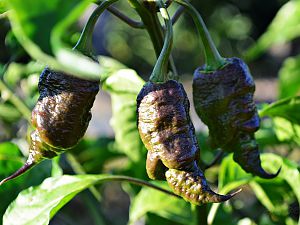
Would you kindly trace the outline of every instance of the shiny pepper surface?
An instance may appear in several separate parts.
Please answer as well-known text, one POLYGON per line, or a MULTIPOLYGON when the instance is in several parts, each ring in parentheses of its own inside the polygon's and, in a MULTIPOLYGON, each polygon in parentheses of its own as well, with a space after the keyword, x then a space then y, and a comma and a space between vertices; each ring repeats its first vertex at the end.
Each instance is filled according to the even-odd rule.
POLYGON ((31 120, 32 124, 35 129, 31 134, 31 140, 28 159, 24 165, 17 172, 1 181, 1 184, 22 174, 44 159, 50 159, 65 151, 70 148, 74 147, 84 135, 87 129, 91 116, 91 111, 95 97, 99 90, 99 82, 80 79, 60 72, 56 72, 46 67, 40 76, 38 87, 40 95, 37 103, 32 112, 32 116, 31 120))
POLYGON ((226 65, 222 68, 213 72, 203 72, 204 68, 199 68, 194 72, 193 87, 193 96, 196 112, 204 123, 208 126, 211 146, 215 148, 221 148, 226 151, 230 152, 234 152, 234 159, 245 171, 264 178, 272 178, 278 175, 268 174, 261 166, 258 147, 253 134, 259 129, 260 119, 258 115, 256 106, 253 100, 255 85, 252 77, 246 64, 240 58, 229 58, 226 65))
POLYGON ((199 146, 198 146, 194 128, 189 116, 189 101, 182 85, 172 79, 164 83, 155 83, 149 82, 144 85, 137 98, 138 127, 141 138, 148 151, 146 166, 147 172, 151 179, 167 179, 168 183, 175 193, 181 196, 185 199, 195 204, 201 204, 211 202, 219 202, 228 200, 232 195, 223 196, 215 193, 210 189, 202 172, 198 165, 200 155, 199 146))
POLYGON ((37 129, 31 134, 32 146, 31 150, 34 151, 37 145, 37 154, 41 154, 42 157, 48 158, 48 155, 54 154, 55 155, 61 151, 63 151, 76 145, 86 132, 91 116, 90 110, 93 104, 95 97, 99 90, 99 82, 80 79, 63 73, 53 71, 47 68, 41 74, 38 87, 39 88, 40 96, 37 103, 32 112, 32 125, 37 129), (46 149, 40 148, 40 144, 48 146, 46 149))

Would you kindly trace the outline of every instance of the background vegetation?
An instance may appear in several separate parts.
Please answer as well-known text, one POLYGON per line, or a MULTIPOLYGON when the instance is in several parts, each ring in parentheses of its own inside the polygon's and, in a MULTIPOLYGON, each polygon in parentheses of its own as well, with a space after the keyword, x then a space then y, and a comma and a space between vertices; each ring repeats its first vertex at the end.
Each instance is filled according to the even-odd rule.
MULTIPOLYGON (((139 187, 125 183, 112 183, 98 184, 110 178, 107 174, 126 175, 141 179, 148 180, 145 169, 145 150, 136 128, 135 103, 136 96, 151 70, 156 59, 152 44, 145 30, 132 29, 107 12, 101 17, 94 35, 94 46, 96 54, 110 57, 99 56, 101 66, 88 64, 82 55, 75 55, 71 50, 78 39, 84 19, 83 14, 93 1, 67 0, 47 0, 42 1, 0 0, 0 180, 21 166, 28 154, 27 137, 31 130, 30 123, 30 112, 38 98, 37 85, 40 72, 47 65, 85 77, 96 77, 103 69, 109 71, 102 88, 111 97, 111 106, 104 104, 94 109, 94 114, 103 110, 112 111, 110 123, 115 135, 109 136, 104 133, 93 133, 93 138, 87 136, 71 151, 52 161, 45 161, 21 177, 1 186, 0 191, 0 213, 3 217, 3 224, 47 224, 52 217, 50 224, 194 224, 198 223, 197 214, 194 207, 184 201, 146 187, 139 187), (67 174, 103 174, 101 175, 61 176, 67 174)), ((236 56, 244 58, 248 62, 254 78, 271 78, 276 79, 278 94, 264 102, 257 102, 262 118, 262 126, 256 136, 262 152, 263 167, 272 173, 281 165, 283 170, 276 179, 268 180, 259 179, 245 173, 233 161, 231 155, 226 155, 221 162, 206 171, 207 178, 223 194, 243 185, 243 192, 225 204, 212 204, 207 207, 209 224, 223 224, 296 225, 299 219, 300 183, 299 167, 300 157, 300 58, 299 54, 300 18, 300 0, 261 0, 212 0, 210 1, 191 1, 202 14, 221 53, 227 57, 236 56)), ((183 75, 181 80, 188 83, 194 69, 202 64, 204 60, 199 39, 190 18, 184 14, 174 26, 175 37, 173 55, 179 73, 183 75)), ((207 131, 201 128, 198 132, 203 160, 208 163, 218 154, 206 145, 207 131)), ((119 1, 115 6, 132 18, 140 19, 126 1, 119 1)), ((167 189, 165 182, 150 182, 167 189)), ((171 15, 175 12, 177 5, 173 4, 170 8, 171 15)))

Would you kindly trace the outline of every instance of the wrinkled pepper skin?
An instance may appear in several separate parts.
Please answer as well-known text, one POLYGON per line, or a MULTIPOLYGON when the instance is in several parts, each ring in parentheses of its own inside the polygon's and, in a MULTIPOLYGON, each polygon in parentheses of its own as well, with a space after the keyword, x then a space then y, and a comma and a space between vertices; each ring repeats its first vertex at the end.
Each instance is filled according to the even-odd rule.
POLYGON ((60 72, 56 72, 46 67, 41 74, 38 85, 40 96, 32 112, 31 122, 35 129, 30 136, 31 140, 29 152, 29 156, 25 164, 17 172, 1 181, 1 184, 20 175, 44 159, 50 159, 65 151, 70 148, 74 147, 84 135, 87 129, 91 116, 91 111, 95 97, 99 90, 99 81, 90 81, 77 78, 60 72))
POLYGON ((211 146, 215 148, 221 148, 228 152, 234 152, 234 160, 247 172, 265 178, 272 178, 278 175, 278 173, 273 175, 266 172, 261 166, 261 162, 259 154, 258 146, 254 137, 254 133, 259 129, 260 123, 260 119, 258 115, 256 106, 253 100, 255 88, 255 84, 247 66, 240 58, 229 58, 226 65, 222 68, 213 72, 204 72, 204 66, 195 70, 193 81, 193 98, 196 112, 202 121, 208 126, 211 146))
POLYGON ((40 95, 37 103, 32 112, 32 124, 35 129, 31 135, 31 151, 37 151, 37 154, 41 154, 45 158, 51 158, 59 153, 76 145, 86 132, 91 116, 91 111, 95 97, 99 90, 99 82, 85 80, 58 72, 54 72, 47 67, 41 74, 38 86, 40 95), (47 146, 46 148, 38 147, 43 145, 47 146))
POLYGON ((167 179, 168 183, 175 193, 181 196, 186 200, 198 205, 210 202, 219 202, 226 201, 234 195, 221 196, 215 193, 210 189, 202 172, 198 165, 200 154, 199 147, 196 138, 194 127, 189 116, 189 110, 190 104, 183 86, 175 80, 170 80, 164 83, 157 83, 147 82, 144 86, 137 97, 137 107, 138 129, 142 140, 148 151, 146 166, 148 176, 152 179, 167 179))

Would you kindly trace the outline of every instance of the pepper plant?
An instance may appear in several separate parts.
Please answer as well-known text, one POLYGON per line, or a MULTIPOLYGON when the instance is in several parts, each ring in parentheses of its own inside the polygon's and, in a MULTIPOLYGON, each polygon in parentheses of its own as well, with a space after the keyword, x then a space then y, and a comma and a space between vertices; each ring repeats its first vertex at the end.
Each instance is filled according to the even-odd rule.
MULTIPOLYGON (((6 62, 0 65, 0 124, 4 132, 0 139, 0 188, 2 221, 3 225, 16 224, 112 224, 101 206, 105 205, 105 197, 101 190, 104 182, 108 189, 113 182, 118 182, 130 200, 128 221, 114 220, 114 224, 282 224, 295 225, 299 221, 300 184, 299 163, 290 156, 299 154, 300 116, 299 92, 300 88, 298 58, 287 59, 279 74, 280 97, 276 102, 256 104, 253 99, 255 88, 254 81, 245 62, 235 57, 225 58, 221 56, 199 12, 189 0, 128 0, 125 5, 133 10, 129 14, 123 12, 124 2, 116 0, 71 0, 41 1, 1 0, 0 5, 0 21, 8 24, 6 43, 14 51, 6 62), (151 42, 157 59, 150 75, 145 75, 147 82, 133 70, 114 59, 94 54, 92 42, 96 23, 106 10, 132 28, 146 31, 151 42), (195 70, 193 82, 193 100, 197 114, 209 130, 209 135, 203 131, 196 131, 189 115, 189 100, 181 82, 182 76, 177 72, 181 65, 172 54, 177 21, 185 14, 190 14, 198 31, 200 47, 195 50, 205 57, 205 65, 195 70), (114 137, 98 137, 95 141, 83 136, 91 118, 91 108, 99 87, 110 95, 112 104, 112 115, 111 124, 114 131, 114 137), (64 215, 72 198, 83 200, 89 215, 81 221, 64 215), (80 35, 74 29, 74 25, 90 4, 95 7, 80 35), (279 146, 288 152, 285 156, 277 152, 264 152, 271 147, 275 149, 279 146), (20 61, 20 55, 27 57, 26 62, 20 61), (213 191, 213 186, 218 186, 218 191, 213 191), (257 213, 257 206, 263 211, 257 213)), ((287 42, 299 35, 295 32, 291 34, 290 29, 300 23, 297 19, 298 0, 287 2, 278 13, 269 29, 245 55, 245 59, 255 59, 274 43, 287 42), (282 15, 292 6, 296 11, 283 19, 282 15), (285 21, 289 25, 282 27, 281 21, 285 21)))

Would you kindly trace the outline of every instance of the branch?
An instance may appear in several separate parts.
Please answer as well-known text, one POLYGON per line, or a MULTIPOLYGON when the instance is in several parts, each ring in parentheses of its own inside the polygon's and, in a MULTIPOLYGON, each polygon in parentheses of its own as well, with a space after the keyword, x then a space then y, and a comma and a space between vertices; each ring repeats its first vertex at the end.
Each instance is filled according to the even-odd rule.
POLYGON ((123 13, 121 12, 116 8, 112 6, 109 6, 107 10, 115 16, 117 17, 130 26, 134 28, 141 29, 145 28, 145 27, 142 21, 136 21, 130 18, 123 13))

